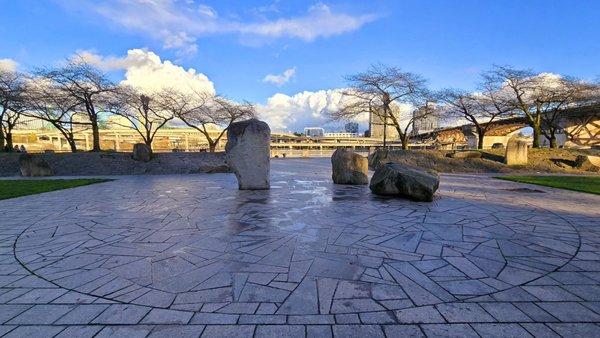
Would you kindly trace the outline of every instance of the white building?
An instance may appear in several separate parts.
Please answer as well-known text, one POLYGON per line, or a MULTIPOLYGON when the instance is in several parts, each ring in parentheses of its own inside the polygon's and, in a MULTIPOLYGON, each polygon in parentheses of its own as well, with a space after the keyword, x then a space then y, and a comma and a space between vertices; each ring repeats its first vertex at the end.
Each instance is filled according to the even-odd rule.
POLYGON ((304 135, 308 137, 323 137, 325 133, 323 128, 319 127, 305 127, 304 130, 304 135))
POLYGON ((347 132, 330 132, 328 133, 324 133, 324 137, 339 138, 347 138, 360 137, 360 135, 359 133, 347 132))

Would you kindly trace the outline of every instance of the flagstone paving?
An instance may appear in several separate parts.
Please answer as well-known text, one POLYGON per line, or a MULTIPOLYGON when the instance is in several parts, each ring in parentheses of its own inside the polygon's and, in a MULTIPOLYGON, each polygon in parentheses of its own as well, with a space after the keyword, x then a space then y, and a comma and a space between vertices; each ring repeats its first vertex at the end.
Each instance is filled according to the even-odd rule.
POLYGON ((254 336, 258 337, 447 336, 600 336, 600 196, 501 181, 480 175, 444 175, 435 202, 423 203, 374 197, 366 186, 333 186, 327 159, 273 161, 271 191, 238 191, 234 175, 124 176, 113 182, 0 201, 0 335, 13 336, 254 336))

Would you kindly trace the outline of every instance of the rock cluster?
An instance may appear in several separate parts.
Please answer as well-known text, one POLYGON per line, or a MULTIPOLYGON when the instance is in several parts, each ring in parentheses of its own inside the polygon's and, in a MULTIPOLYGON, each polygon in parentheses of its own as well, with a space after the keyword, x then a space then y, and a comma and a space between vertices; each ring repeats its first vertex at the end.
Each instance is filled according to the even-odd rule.
POLYGON ((237 122, 231 124, 228 129, 227 135, 228 141, 226 147, 226 162, 235 174, 238 181, 239 190, 253 190, 270 189, 270 183, 269 177, 270 169, 270 129, 267 123, 254 118, 245 121, 237 122))
POLYGON ((53 176, 53 172, 50 166, 41 156, 24 153, 19 156, 19 165, 21 176, 28 177, 53 176))
POLYGON ((439 177, 436 173, 428 172, 407 166, 393 163, 387 163, 380 166, 376 169, 369 186, 370 190, 376 195, 389 196, 399 196, 418 201, 432 201, 435 193, 439 186, 439 177))
POLYGON ((364 185, 368 184, 368 159, 362 156, 349 149, 340 148, 335 151, 331 157, 332 169, 332 178, 335 184, 364 185))
POLYGON ((510 166, 513 165, 527 165, 528 161, 528 153, 527 142, 523 140, 516 138, 512 138, 508 140, 505 153, 505 164, 510 166))
POLYGON ((146 144, 142 143, 135 143, 133 149, 132 158, 137 161, 149 162, 151 159, 151 150, 146 144))
POLYGON ((474 158, 480 158, 482 157, 482 153, 478 151, 461 151, 457 152, 449 153, 447 156, 451 158, 459 159, 474 158))
POLYGON ((579 155, 576 159, 575 161, 575 165, 574 167, 580 170, 587 171, 589 171, 600 172, 600 156, 583 155, 579 155))

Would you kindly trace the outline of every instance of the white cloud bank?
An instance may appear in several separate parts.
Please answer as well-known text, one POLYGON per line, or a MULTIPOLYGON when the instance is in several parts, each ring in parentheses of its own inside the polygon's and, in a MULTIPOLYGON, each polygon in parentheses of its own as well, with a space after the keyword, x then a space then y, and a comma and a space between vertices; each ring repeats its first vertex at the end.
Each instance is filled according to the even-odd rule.
POLYGON ((78 55, 88 62, 106 71, 117 70, 125 70, 125 77, 122 83, 140 89, 150 91, 155 91, 164 88, 170 88, 177 89, 187 92, 208 92, 214 94, 215 90, 213 82, 209 80, 207 76, 198 72, 192 68, 186 69, 167 60, 161 60, 159 56, 153 52, 141 49, 133 49, 128 51, 126 56, 122 57, 106 57, 87 51, 79 52, 78 55))
POLYGON ((376 15, 368 14, 355 15, 335 12, 325 4, 319 4, 309 7, 305 14, 286 18, 268 19, 264 18, 260 20, 243 18, 237 13, 222 18, 212 7, 205 5, 199 5, 191 0, 110 0, 99 2, 91 0, 70 1, 62 0, 64 6, 85 14, 94 13, 100 16, 105 20, 126 29, 140 33, 162 41, 164 49, 175 49, 184 54, 195 53, 198 48, 196 38, 200 36, 219 34, 233 34, 244 36, 274 39, 287 37, 308 41, 351 32, 376 19, 376 15))
MULTIPOLYGON (((284 94, 278 93, 268 98, 266 104, 261 104, 257 105, 257 110, 260 118, 266 121, 274 131, 302 131, 304 127, 319 126, 325 127, 326 129, 337 130, 341 129, 345 121, 331 121, 327 113, 338 110, 343 104, 345 99, 342 93, 343 89, 331 89, 329 90, 322 90, 314 92, 306 91, 290 96, 284 94)), ((364 128, 368 122, 368 115, 365 114, 356 120, 364 128)))
POLYGON ((13 72, 17 69, 18 65, 18 63, 17 62, 13 60, 8 58, 3 58, 5 59, 0 59, 0 70, 9 71, 9 72, 13 72))
POLYGON ((287 69, 281 74, 270 74, 266 75, 263 79, 263 82, 269 83, 273 84, 277 86, 281 86, 289 81, 295 76, 296 72, 296 67, 291 68, 287 69))

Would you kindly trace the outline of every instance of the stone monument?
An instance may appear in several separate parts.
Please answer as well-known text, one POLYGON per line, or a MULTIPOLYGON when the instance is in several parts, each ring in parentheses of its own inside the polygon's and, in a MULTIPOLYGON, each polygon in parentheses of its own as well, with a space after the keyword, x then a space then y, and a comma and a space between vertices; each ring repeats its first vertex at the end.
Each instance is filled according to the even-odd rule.
POLYGON ((514 137, 509 139, 506 146, 505 155, 505 164, 510 165, 527 165, 528 161, 528 153, 527 142, 523 140, 514 137))
POLYGON ((229 127, 227 132, 226 161, 235 174, 238 181, 239 190, 255 190, 270 189, 270 183, 269 177, 270 169, 270 129, 267 123, 254 118, 248 120, 232 123, 229 127))

